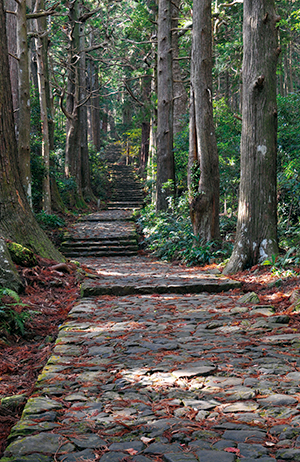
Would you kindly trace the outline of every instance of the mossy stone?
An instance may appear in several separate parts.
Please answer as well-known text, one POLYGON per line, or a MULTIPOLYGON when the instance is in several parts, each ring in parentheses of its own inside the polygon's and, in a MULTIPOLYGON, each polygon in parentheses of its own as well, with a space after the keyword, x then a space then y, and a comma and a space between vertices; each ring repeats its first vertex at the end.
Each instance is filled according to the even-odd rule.
POLYGON ((11 256, 12 259, 15 263, 19 265, 28 267, 32 267, 37 265, 37 261, 35 256, 33 252, 29 249, 25 247, 20 244, 13 242, 7 242, 7 247, 11 256))
POLYGON ((10 409, 14 409, 18 407, 19 405, 24 404, 26 403, 27 397, 23 394, 19 394, 21 395, 17 395, 5 397, 1 399, 1 406, 10 409))

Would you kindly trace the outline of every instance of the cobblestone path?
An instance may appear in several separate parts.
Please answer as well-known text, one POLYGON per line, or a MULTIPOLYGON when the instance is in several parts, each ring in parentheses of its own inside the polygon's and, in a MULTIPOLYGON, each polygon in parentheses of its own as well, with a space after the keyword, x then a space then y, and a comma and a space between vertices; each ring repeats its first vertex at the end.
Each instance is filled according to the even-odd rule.
POLYGON ((9 445, 1 462, 71 462, 75 461, 126 462, 249 462, 300 461, 300 368, 300 335, 287 329, 288 317, 275 315, 271 306, 261 306, 255 297, 244 296, 235 283, 224 279, 220 274, 207 274, 196 268, 187 269, 136 256, 112 258, 87 258, 80 260, 97 271, 97 277, 84 282, 83 298, 78 302, 61 328, 53 353, 39 378, 34 391, 25 408, 21 420, 12 430, 9 445), (212 293, 218 287, 228 291, 220 293, 212 293))

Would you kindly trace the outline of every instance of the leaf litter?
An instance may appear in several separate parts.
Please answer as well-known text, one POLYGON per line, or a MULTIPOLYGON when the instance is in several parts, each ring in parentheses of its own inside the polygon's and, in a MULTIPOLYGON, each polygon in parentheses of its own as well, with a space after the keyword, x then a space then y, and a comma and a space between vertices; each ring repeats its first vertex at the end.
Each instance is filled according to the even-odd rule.
MULTIPOLYGON (((25 333, 23 337, 0 331, 1 338, 0 345, 0 399, 5 397, 19 395, 30 396, 38 376, 51 354, 58 333, 59 327, 65 320, 69 312, 79 297, 79 289, 77 267, 71 264, 55 266, 56 262, 38 257, 38 265, 33 268, 25 268, 16 266, 25 286, 25 293, 20 296, 22 304, 26 305, 26 309, 32 312, 31 317, 25 324, 25 333)), ((0 458, 6 446, 6 441, 12 427, 20 418, 25 401, 11 407, 0 405, 0 458)))
MULTIPOLYGON (((10 396, 23 393, 29 397, 35 383, 37 376, 49 357, 60 325, 66 318, 68 313, 79 296, 78 279, 76 275, 76 269, 72 268, 70 273, 51 268, 53 262, 47 266, 40 266, 32 271, 19 269, 27 284, 26 293, 22 298, 22 302, 28 304, 32 310, 37 312, 33 320, 27 322, 26 327, 31 334, 23 339, 12 337, 8 338, 9 344, 1 344, 0 371, 1 375, 0 386, 0 396, 10 396)), ((242 282, 244 292, 256 291, 262 304, 273 304, 276 314, 286 313, 290 304, 289 299, 292 291, 299 288, 299 278, 290 278, 282 283, 279 288, 274 287, 269 288, 269 282, 273 280, 273 276, 263 267, 258 272, 248 271, 237 274, 234 278, 242 282)), ((0 412, 0 438, 3 442, 0 448, 0 457, 5 446, 7 437, 10 429, 20 417, 23 405, 19 405, 12 411, 0 412)), ((197 413, 191 408, 188 415, 183 416, 191 420, 191 427, 185 429, 185 433, 193 433, 197 427, 202 430, 212 428, 221 415, 206 420, 205 424, 194 420, 197 413)), ((300 314, 293 314, 288 328, 294 331, 300 332, 300 314)), ((157 363, 161 362, 166 354, 178 355, 178 350, 164 352, 154 353, 157 363)), ((168 406, 167 399, 161 401, 160 406, 169 409, 173 412, 176 406, 168 406)), ((259 340, 245 340, 244 347, 259 344, 259 340)), ((115 421, 125 429, 121 433, 131 430, 123 420, 115 421)), ((127 330, 141 327, 139 323, 131 321, 127 330)), ((288 422, 288 419, 271 419, 273 427, 275 422, 279 424, 288 422)), ((113 302, 115 296, 102 296, 101 301, 113 302)), ((162 334, 166 336, 173 329, 170 325, 162 334)), ((231 365, 227 364, 223 371, 230 374, 231 365)), ((235 290, 230 292, 233 297, 241 292, 235 290)), ((153 390, 163 390, 158 383, 153 390)), ((170 313, 175 312, 174 305, 170 305, 170 313)), ((236 357, 247 356, 243 353, 237 353, 236 357)), ((213 355, 209 358, 213 361, 217 358, 213 355)), ((257 372, 254 376, 259 377, 261 373, 257 372)), ((188 390, 188 381, 184 381, 188 390)), ((217 308, 224 308, 221 303, 217 308)), ((126 333, 122 338, 128 338, 126 333)), ((157 455, 157 461, 162 460, 157 455)), ((246 312, 244 318, 249 317, 246 312)), ((270 331, 265 335, 271 335, 270 331)), ((218 348, 217 343, 213 347, 218 348)), ((159 297, 153 294, 154 298, 159 297)), ((228 415, 227 420, 231 420, 228 415)), ((234 451, 238 457, 238 452, 234 451)))

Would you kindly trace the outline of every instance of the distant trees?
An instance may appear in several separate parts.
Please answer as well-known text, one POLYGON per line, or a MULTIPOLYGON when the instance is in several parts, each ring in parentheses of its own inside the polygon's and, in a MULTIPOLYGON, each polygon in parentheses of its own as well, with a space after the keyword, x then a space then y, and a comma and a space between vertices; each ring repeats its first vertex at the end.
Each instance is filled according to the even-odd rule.
POLYGON ((12 240, 30 248, 36 253, 46 257, 61 261, 63 258, 38 225, 33 215, 23 189, 18 172, 17 161, 17 146, 14 127, 13 109, 10 83, 4 9, 3 8, 3 0, 0 0, 0 108, 0 206, 0 234, 1 238, 12 240))

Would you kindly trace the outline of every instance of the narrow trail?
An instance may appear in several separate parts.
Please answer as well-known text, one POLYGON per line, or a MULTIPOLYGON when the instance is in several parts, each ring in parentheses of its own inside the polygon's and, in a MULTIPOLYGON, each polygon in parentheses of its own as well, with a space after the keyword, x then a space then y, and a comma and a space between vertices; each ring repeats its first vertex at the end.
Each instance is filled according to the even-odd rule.
POLYGON ((53 353, 38 380, 20 421, 12 430, 9 445, 1 462, 71 462, 75 461, 128 462, 234 462, 300 460, 300 371, 300 334, 290 332, 287 326, 288 317, 274 314, 272 307, 259 305, 257 301, 244 297, 237 282, 224 278, 217 270, 209 274, 200 269, 175 266, 137 255, 137 235, 131 217, 133 208, 141 203, 136 182, 129 167, 125 176, 134 180, 130 185, 137 194, 130 197, 130 189, 122 196, 120 187, 109 210, 90 215, 69 229, 62 251, 93 269, 93 274, 82 283, 82 298, 72 310, 61 328, 53 353))

